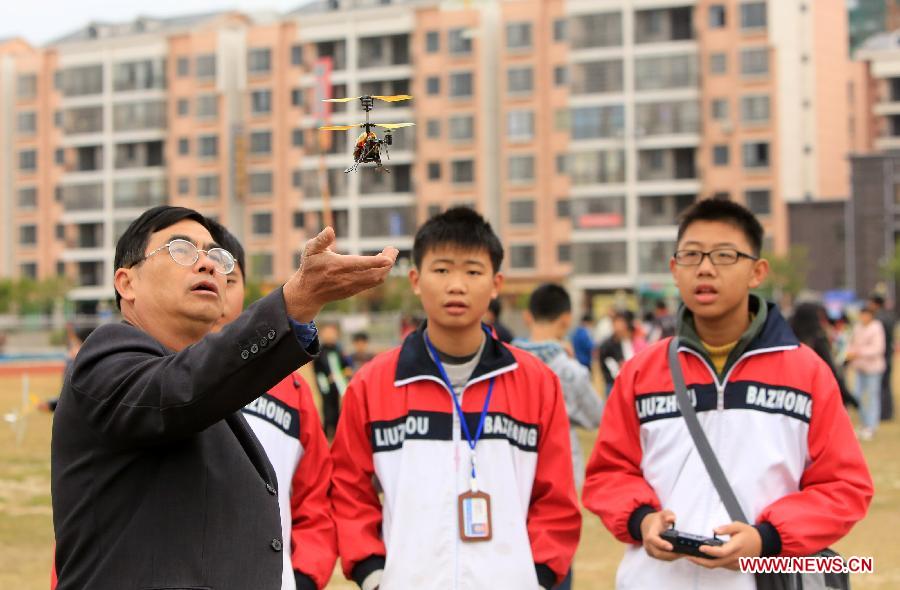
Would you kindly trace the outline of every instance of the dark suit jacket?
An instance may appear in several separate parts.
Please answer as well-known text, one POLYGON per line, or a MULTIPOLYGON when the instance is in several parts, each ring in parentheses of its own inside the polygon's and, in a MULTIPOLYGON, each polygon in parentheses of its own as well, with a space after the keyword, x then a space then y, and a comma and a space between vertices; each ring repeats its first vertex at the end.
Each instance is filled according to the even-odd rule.
POLYGON ((311 358, 293 334, 280 289, 259 301, 226 328, 177 353, 128 323, 102 325, 85 341, 63 386, 54 421, 51 449, 53 506, 59 590, 231 589, 238 590, 277 590, 281 588, 282 552, 290 550, 290 539, 282 539, 274 471, 239 410, 311 358))

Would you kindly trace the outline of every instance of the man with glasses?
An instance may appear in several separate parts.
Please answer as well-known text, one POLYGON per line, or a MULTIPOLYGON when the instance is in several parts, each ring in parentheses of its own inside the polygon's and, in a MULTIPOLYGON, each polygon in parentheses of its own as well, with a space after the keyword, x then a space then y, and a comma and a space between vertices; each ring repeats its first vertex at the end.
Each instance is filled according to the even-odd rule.
POLYGON ((667 355, 671 338, 664 338, 624 364, 608 400, 587 474, 583 495, 585 507, 599 515, 608 529, 628 547, 617 574, 617 588, 643 588, 755 590, 754 575, 737 571, 740 557, 811 555, 841 538, 865 515, 874 488, 831 369, 811 349, 800 345, 776 306, 751 293, 766 277, 769 263, 760 257, 764 229, 749 210, 730 201, 702 200, 684 214, 670 268, 683 302, 677 322, 678 358, 699 422, 749 523, 732 521, 710 478, 677 403, 667 355), (685 556, 660 536, 671 525, 680 532, 707 537, 721 535, 724 545, 699 547, 705 557, 685 556))
POLYGON ((344 256, 333 253, 334 233, 328 228, 306 244, 300 269, 280 288, 266 296, 217 333, 208 334, 223 313, 227 277, 236 264, 202 215, 189 209, 165 206, 146 211, 128 227, 116 245, 114 284, 124 322, 101 326, 85 341, 64 383, 53 425, 51 466, 58 589, 281 589, 283 553, 290 544, 281 531, 276 473, 239 410, 313 357, 319 348, 313 318, 326 303, 353 295, 384 281, 398 253, 391 247, 376 256, 344 256))

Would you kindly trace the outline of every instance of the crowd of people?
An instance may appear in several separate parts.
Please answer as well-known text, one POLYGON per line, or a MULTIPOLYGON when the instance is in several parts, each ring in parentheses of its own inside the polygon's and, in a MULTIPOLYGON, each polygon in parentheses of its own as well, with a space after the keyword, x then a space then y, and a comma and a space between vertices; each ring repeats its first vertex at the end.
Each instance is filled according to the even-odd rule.
POLYGON ((581 535, 583 503, 627 549, 616 576, 618 588, 770 588, 737 568, 740 557, 813 555, 843 537, 866 513, 874 488, 859 442, 874 435, 891 346, 872 299, 850 334, 798 305, 789 324, 775 305, 754 294, 769 270, 760 252, 764 230, 750 211, 730 201, 704 200, 683 214, 670 267, 682 304, 676 316, 662 300, 640 322, 631 310, 615 309, 597 323, 587 314, 574 323, 572 299, 560 284, 546 283, 531 292, 524 316, 526 332, 515 337, 501 320, 504 248, 489 224, 472 209, 457 207, 430 218, 415 234, 409 287, 422 304, 424 320, 404 323, 402 342, 373 356, 366 333, 352 335, 352 352, 341 347, 340 325, 314 321, 324 305, 383 282, 398 253, 392 247, 375 256, 338 255, 329 229, 307 243, 299 271, 284 285, 244 310, 244 250, 228 229, 187 208, 161 207, 147 211, 126 230, 117 244, 115 286, 124 322, 100 326, 83 342, 68 371, 56 410, 51 452, 56 588, 199 588, 322 589, 339 557, 343 573, 363 590, 426 589, 569 589, 577 576, 571 565, 581 535), (696 414, 742 514, 735 517, 688 428, 687 416, 696 414), (689 554, 663 536, 673 526, 683 533, 721 536, 719 545, 704 544, 689 554), (597 429, 596 443, 585 462, 575 428, 597 429), (296 369, 311 361, 322 412, 317 416, 313 390, 296 369), (856 436, 844 401, 858 400, 862 424, 856 436), (844 384, 844 365, 854 372, 852 395, 844 384), (596 370, 601 372, 606 391, 597 392, 596 370))

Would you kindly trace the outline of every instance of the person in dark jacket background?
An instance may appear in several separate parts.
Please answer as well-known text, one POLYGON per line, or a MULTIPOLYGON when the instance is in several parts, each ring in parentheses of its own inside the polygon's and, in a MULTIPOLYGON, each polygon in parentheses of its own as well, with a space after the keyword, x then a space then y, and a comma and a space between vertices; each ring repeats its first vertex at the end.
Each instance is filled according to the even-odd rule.
POLYGON ((843 377, 837 369, 831 353, 831 346, 823 325, 826 320, 826 312, 821 305, 811 302, 805 302, 797 305, 791 318, 790 323, 791 328, 800 342, 810 347, 830 367, 839 387, 844 405, 858 407, 858 402, 847 388, 843 377))

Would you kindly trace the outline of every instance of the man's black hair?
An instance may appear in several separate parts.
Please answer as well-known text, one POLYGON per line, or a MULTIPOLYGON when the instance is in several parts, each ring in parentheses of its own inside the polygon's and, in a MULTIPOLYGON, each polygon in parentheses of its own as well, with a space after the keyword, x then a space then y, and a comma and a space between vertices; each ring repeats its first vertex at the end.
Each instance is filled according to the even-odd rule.
POLYGON ((369 340, 369 335, 365 332, 357 332, 352 335, 352 340, 353 342, 362 341, 368 342, 369 340))
POLYGON ((468 207, 454 207, 431 218, 419 228, 415 237, 412 252, 414 263, 417 268, 421 268, 422 260, 427 252, 443 246, 455 246, 465 250, 486 250, 490 258, 494 273, 499 271, 504 255, 503 246, 489 224, 480 214, 468 207))
POLYGON ((238 239, 226 228, 216 220, 210 219, 208 221, 211 234, 216 242, 218 243, 234 257, 236 264, 240 269, 243 282, 246 282, 246 261, 244 248, 238 239))
POLYGON ((732 201, 713 199, 703 199, 696 203, 683 213, 680 222, 677 235, 677 242, 680 242, 688 227, 697 221, 714 221, 727 223, 740 230, 745 236, 750 244, 753 255, 759 256, 761 251, 764 232, 763 227, 754 215, 745 207, 732 201))
POLYGON ((545 322, 551 322, 556 320, 564 314, 571 312, 571 300, 569 295, 565 289, 559 285, 551 283, 545 283, 536 288, 532 293, 529 299, 528 308, 531 315, 536 321, 545 322))
MULTIPOLYGON (((162 205, 147 210, 131 223, 118 240, 114 258, 114 269, 129 268, 144 260, 145 252, 151 234, 164 229, 186 219, 196 221, 212 233, 210 226, 206 217, 194 210, 186 208, 162 205)), ((116 306, 121 309, 121 295, 116 291, 116 306)))

